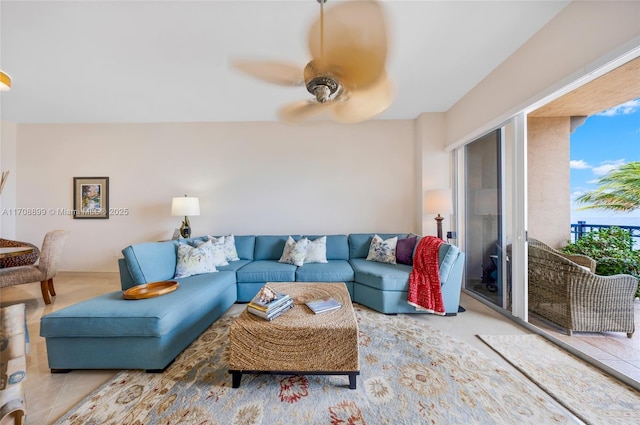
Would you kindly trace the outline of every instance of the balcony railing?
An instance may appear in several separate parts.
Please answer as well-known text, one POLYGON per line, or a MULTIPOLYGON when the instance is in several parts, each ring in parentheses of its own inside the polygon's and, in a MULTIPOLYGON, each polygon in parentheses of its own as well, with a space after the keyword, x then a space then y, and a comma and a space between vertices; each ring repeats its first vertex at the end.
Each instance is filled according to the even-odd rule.
POLYGON ((589 232, 603 228, 618 227, 627 230, 630 234, 633 239, 634 243, 634 249, 640 249, 640 226, 616 225, 586 224, 586 221, 578 221, 577 224, 571 224, 571 235, 572 243, 579 239, 585 234, 589 232))

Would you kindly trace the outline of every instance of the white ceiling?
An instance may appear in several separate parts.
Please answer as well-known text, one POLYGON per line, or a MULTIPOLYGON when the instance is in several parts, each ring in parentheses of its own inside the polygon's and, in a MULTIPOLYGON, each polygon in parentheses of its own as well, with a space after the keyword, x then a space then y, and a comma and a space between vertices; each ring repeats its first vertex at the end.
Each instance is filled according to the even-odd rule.
MULTIPOLYGON (((306 46, 307 27, 319 14, 317 0, 268 1, 1 1, 0 5, 0 68, 12 76, 13 90, 0 94, 2 119, 20 123, 262 121, 276 120, 276 111, 282 104, 310 97, 304 87, 279 87, 255 80, 230 68, 229 60, 233 58, 276 59, 296 62, 303 66, 309 59, 306 46)), ((447 110, 567 5, 569 1, 396 1, 383 1, 386 8, 391 37, 388 71, 395 84, 396 97, 392 106, 378 118, 384 119, 413 119, 423 112, 441 112, 447 110)), ((338 1, 328 0, 326 8, 338 1)))

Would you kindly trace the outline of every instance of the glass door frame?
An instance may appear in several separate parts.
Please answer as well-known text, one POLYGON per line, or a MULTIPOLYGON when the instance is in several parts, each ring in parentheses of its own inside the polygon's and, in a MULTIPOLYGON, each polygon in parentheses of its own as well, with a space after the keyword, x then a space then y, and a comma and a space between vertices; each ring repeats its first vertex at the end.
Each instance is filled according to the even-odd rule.
POLYGON ((497 306, 463 287, 464 292, 501 311, 506 314, 517 317, 526 322, 528 318, 527 301, 527 177, 526 114, 522 112, 494 128, 455 148, 453 152, 454 166, 453 168, 457 210, 456 219, 456 227, 460 233, 459 242, 461 250, 465 251, 466 232, 465 213, 468 201, 465 197, 466 180, 465 165, 465 146, 499 129, 501 130, 500 138, 501 160, 500 166, 502 178, 510 178, 509 184, 502 184, 500 204, 504 218, 501 222, 502 247, 507 245, 506 235, 510 236, 511 251, 508 259, 503 255, 501 267, 503 282, 510 281, 511 291, 511 306, 508 310, 507 291, 503 291, 503 307, 497 306), (507 142, 510 148, 506 149, 507 142))

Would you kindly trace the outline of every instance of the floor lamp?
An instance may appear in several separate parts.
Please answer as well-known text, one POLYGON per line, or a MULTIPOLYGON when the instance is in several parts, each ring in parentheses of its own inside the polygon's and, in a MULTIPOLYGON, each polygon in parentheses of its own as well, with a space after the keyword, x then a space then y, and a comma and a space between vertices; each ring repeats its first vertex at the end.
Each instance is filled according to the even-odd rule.
POLYGON ((425 191, 424 198, 424 212, 427 214, 438 214, 435 218, 437 225, 437 237, 443 240, 442 222, 444 218, 441 214, 453 214, 452 195, 451 189, 434 189, 432 190, 425 191))

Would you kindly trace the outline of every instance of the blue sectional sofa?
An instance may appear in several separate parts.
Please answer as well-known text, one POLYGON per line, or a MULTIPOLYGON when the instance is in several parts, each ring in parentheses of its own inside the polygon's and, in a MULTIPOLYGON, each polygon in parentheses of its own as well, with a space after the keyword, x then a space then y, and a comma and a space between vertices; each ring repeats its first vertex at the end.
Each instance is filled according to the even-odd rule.
MULTIPOLYGON (((139 300, 124 300, 121 291, 111 292, 56 311, 42 317, 40 335, 46 338, 49 366, 53 372, 75 369, 143 369, 154 371, 165 369, 180 352, 236 302, 248 302, 266 282, 345 282, 353 301, 386 314, 419 312, 407 303, 408 282, 412 267, 407 265, 379 263, 366 260, 373 233, 326 236, 327 263, 311 263, 298 266, 278 262, 289 235, 234 236, 239 260, 217 267, 218 271, 176 279, 180 285, 178 290, 159 297, 139 300)), ((125 248, 119 263, 122 290, 146 283, 173 279, 176 269, 178 240, 135 244, 125 248)), ((448 315, 455 315, 458 311, 464 261, 464 255, 455 246, 443 243, 439 251, 440 275, 445 308, 448 315)), ((385 239, 396 236, 404 239, 408 234, 378 234, 385 239)), ((180 241, 191 243, 200 238, 180 241)), ((297 241, 303 236, 291 235, 297 241)), ((320 236, 307 236, 311 241, 320 236)))

